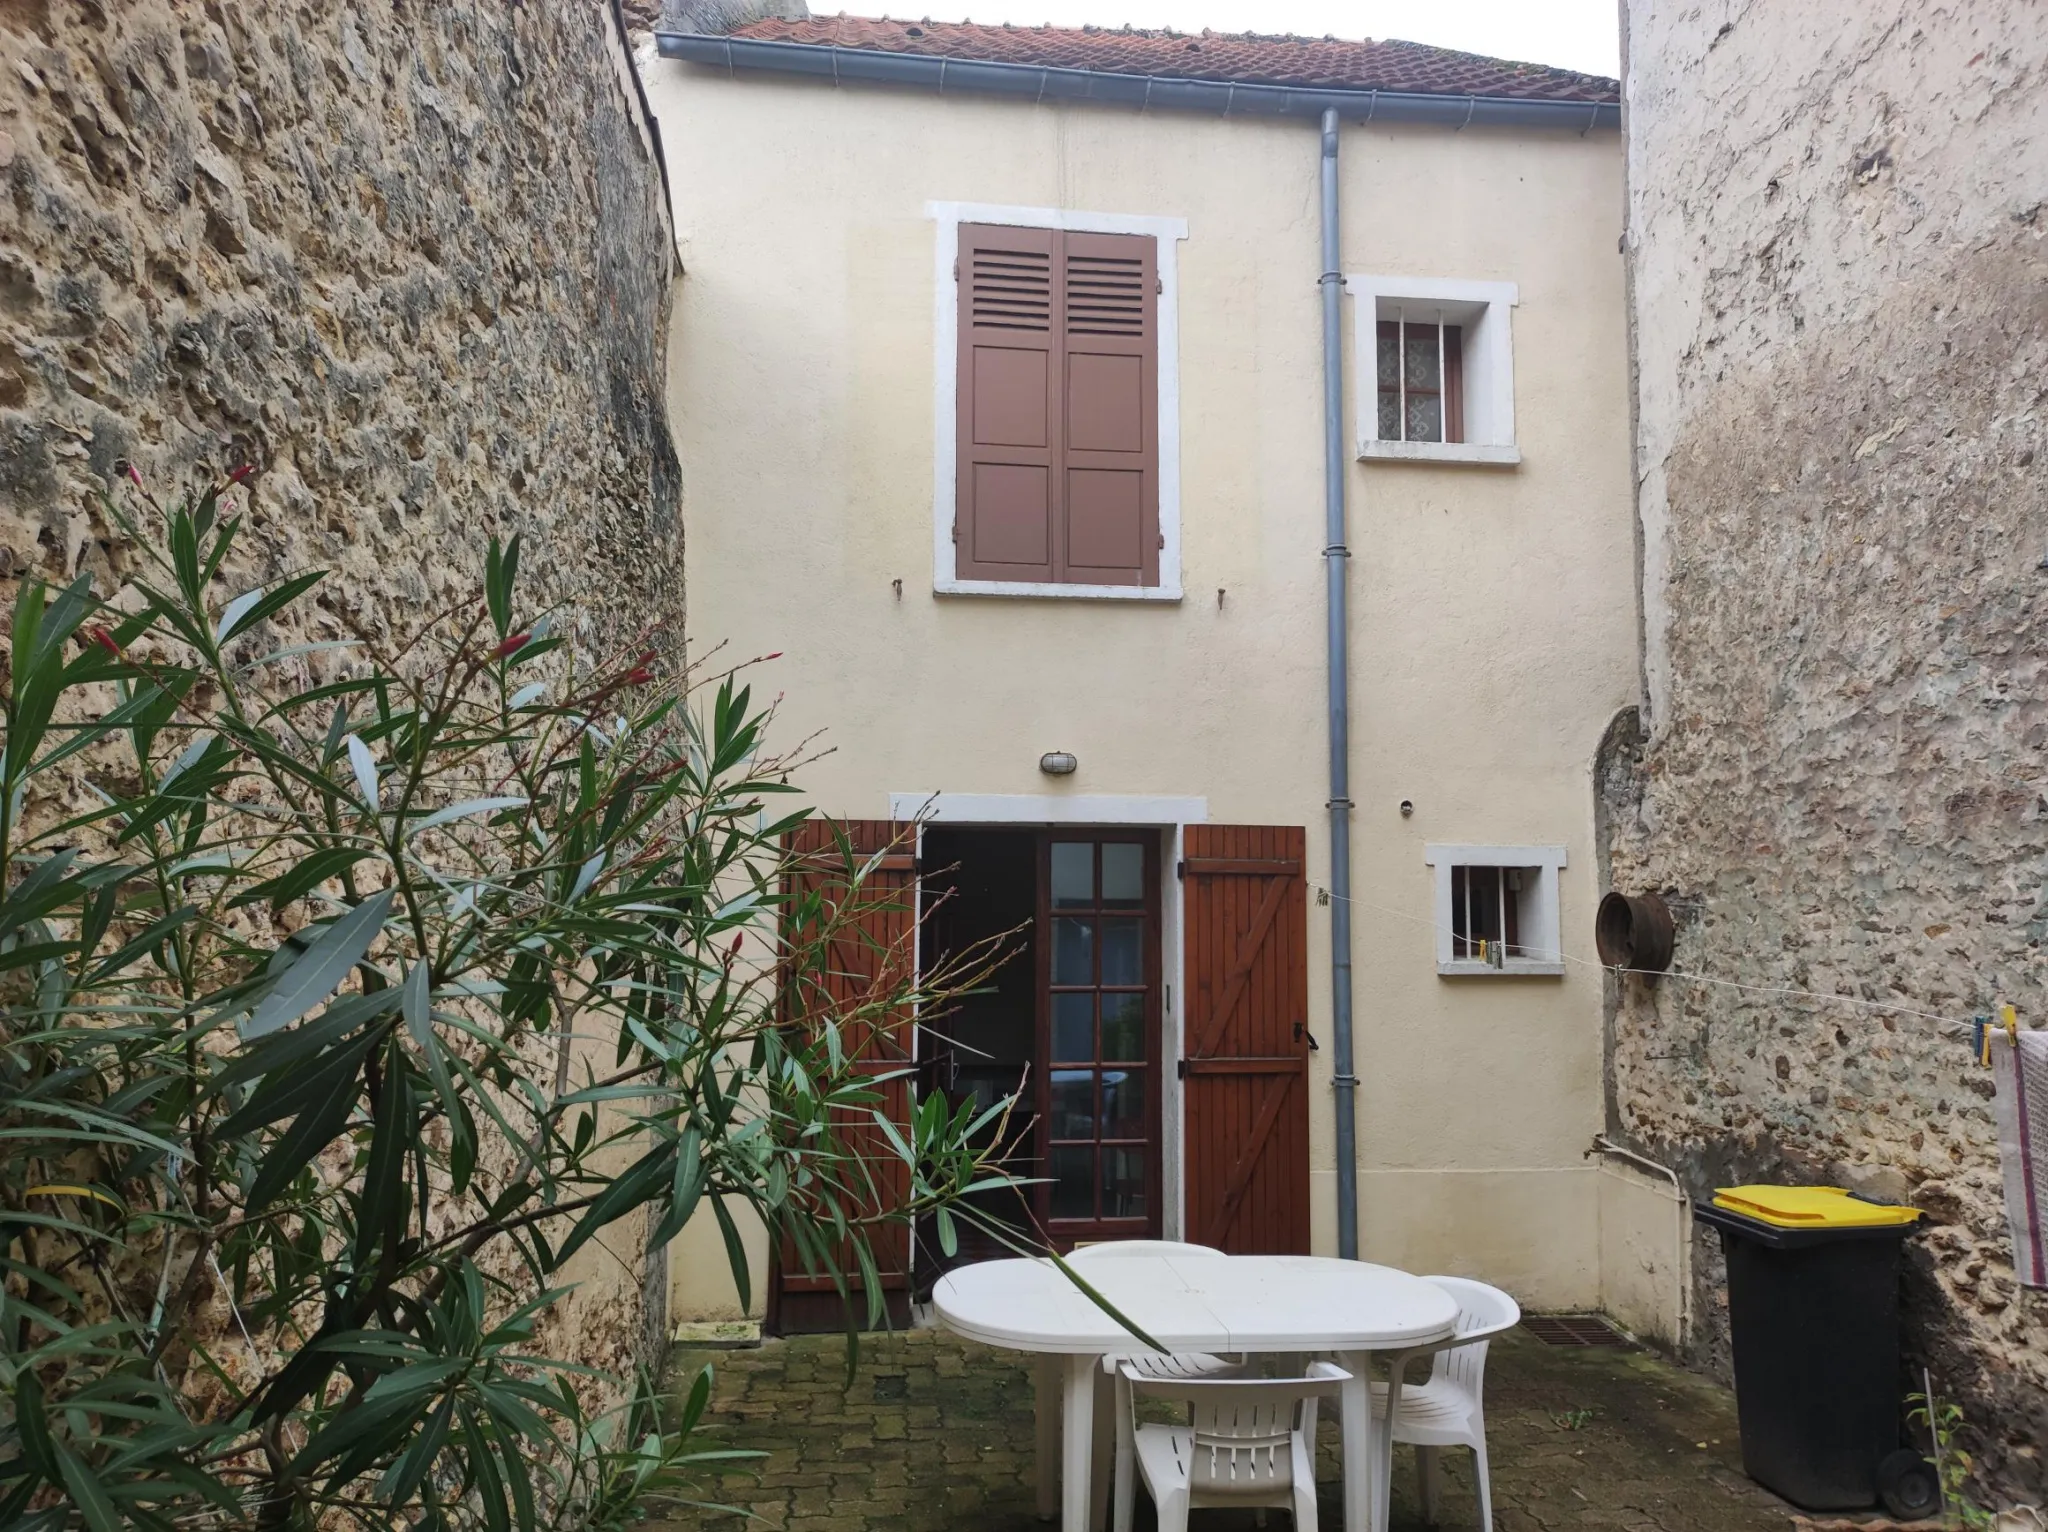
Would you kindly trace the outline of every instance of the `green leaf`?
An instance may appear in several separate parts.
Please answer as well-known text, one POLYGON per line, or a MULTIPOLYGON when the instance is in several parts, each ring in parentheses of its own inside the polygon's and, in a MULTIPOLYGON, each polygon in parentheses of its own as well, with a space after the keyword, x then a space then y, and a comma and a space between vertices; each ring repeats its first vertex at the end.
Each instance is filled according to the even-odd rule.
POLYGON ((291 603, 324 578, 326 571, 314 571, 287 579, 267 592, 260 589, 251 591, 238 598, 224 611, 215 635, 217 643, 225 645, 291 603))
POLYGON ((344 1082, 337 1082, 337 1088, 319 1097, 263 1155, 257 1175, 249 1193, 244 1216, 254 1216, 289 1187, 301 1171, 344 1131, 358 1092, 351 1088, 340 1088, 344 1082))
POLYGON ((361 1198, 355 1244, 355 1268, 364 1270, 381 1241, 387 1248, 402 1235, 410 1217, 404 1182, 405 1160, 417 1128, 409 1071, 397 1047, 387 1046, 383 1055, 384 1073, 368 1160, 361 1179, 361 1198))
POLYGON ((739 1232, 722 1199, 713 1198, 711 1207, 722 1235, 740 1306, 744 1313, 751 1305, 751 1280, 747 1254, 739 1232))
POLYGON ((16 1384, 16 1426, 23 1454, 30 1467, 45 1479, 56 1479, 59 1472, 55 1447, 49 1432, 42 1386, 32 1366, 25 1366, 20 1369, 16 1384))
POLYGON ((606 1187, 586 1211, 556 1254, 555 1265, 560 1265, 605 1226, 652 1197, 656 1188, 671 1177, 671 1159, 677 1152, 675 1145, 661 1144, 650 1150, 606 1187))
POLYGON ((650 1247, 665 1244, 683 1229, 696 1209, 706 1182, 705 1169, 702 1160, 702 1134, 693 1123, 680 1136, 669 1206, 664 1216, 646 1240, 650 1247))
POLYGON ((474 799, 454 804, 429 814, 406 827, 404 835, 411 837, 457 820, 504 809, 528 807, 530 800, 524 797, 500 796, 474 799))
POLYGON ((298 900, 320 885, 338 877, 357 863, 375 855, 371 849, 355 847, 334 847, 313 852, 283 872, 245 890, 230 902, 230 908, 239 907, 268 900, 274 908, 281 908, 298 900))
MULTIPOLYGON (((321 1067, 315 1062, 329 1049, 366 1024, 387 1015, 399 1004, 400 992, 388 989, 345 995, 331 1003, 319 1017, 300 1026, 275 1033, 230 1055, 210 1083, 209 1094, 218 1095, 248 1080, 275 1075, 264 1095, 265 1104, 299 1090, 300 1070, 321 1067)), ((287 1114, 289 1108, 281 1108, 264 1117, 263 1103, 249 1102, 242 1110, 254 1112, 244 1126, 257 1126, 287 1114)), ((359 1047, 352 1056, 359 1059, 362 1051, 359 1047)))
POLYGON ((393 901, 395 891, 385 890, 368 898, 326 927, 320 938, 286 970, 241 1029, 244 1039, 256 1039, 291 1023, 333 992, 374 942, 393 901))
POLYGON ((92 1470, 60 1443, 55 1449, 62 1478, 72 1497, 74 1506, 92 1532, 124 1532, 123 1519, 92 1470))
POLYGON ((425 1479, 446 1440, 457 1397, 451 1392, 445 1395, 423 1429, 387 1476, 382 1487, 382 1497, 387 1504, 403 1504, 425 1479))
POLYGON ((509 635, 511 618, 511 597, 515 586, 520 553, 520 536, 515 534, 503 549, 494 535, 491 540, 486 559, 485 585, 488 610, 497 635, 501 641, 509 635))
POLYGON ((346 749, 354 775, 365 802, 373 813, 380 809, 378 768, 367 746, 357 734, 350 734, 346 741, 346 749))

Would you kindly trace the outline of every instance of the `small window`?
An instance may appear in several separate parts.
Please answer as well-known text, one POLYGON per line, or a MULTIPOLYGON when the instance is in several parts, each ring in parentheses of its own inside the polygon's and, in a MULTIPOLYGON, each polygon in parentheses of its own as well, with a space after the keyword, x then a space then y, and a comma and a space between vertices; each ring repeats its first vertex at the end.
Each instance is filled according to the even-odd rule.
POLYGON ((1358 457, 1368 460, 1512 465, 1521 461, 1515 434, 1511 314, 1518 292, 1512 283, 1352 275, 1345 285, 1355 302, 1358 365, 1373 367, 1373 384, 1359 390, 1358 457))
POLYGON ((1476 847, 1429 846, 1425 860, 1435 869, 1435 923, 1438 972, 1443 976, 1558 975, 1565 971, 1559 941, 1558 882, 1566 858, 1562 847, 1476 847))
POLYGON ((1454 324, 1422 323, 1407 319, 1379 320, 1377 370, 1379 437, 1383 441, 1457 443, 1463 441, 1463 402, 1462 327, 1454 324))

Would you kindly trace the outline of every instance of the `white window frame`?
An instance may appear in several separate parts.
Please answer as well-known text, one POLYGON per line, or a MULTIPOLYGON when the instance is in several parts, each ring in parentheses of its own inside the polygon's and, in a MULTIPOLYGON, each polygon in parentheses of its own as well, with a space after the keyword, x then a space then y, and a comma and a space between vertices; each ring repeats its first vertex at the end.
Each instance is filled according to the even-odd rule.
POLYGON ((1432 844, 1425 847, 1425 863, 1434 869, 1433 923, 1436 935, 1437 971, 1440 977, 1562 976, 1566 971, 1561 952, 1560 872, 1568 863, 1564 846, 1497 846, 1432 844), (1546 958, 1506 957, 1500 967, 1490 962, 1455 956, 1454 914, 1452 904, 1453 867, 1478 866, 1535 869, 1538 875, 1537 888, 1524 893, 1521 948, 1550 955, 1546 958))
POLYGON ((934 280, 934 490, 933 507, 934 593, 947 595, 1175 602, 1182 600, 1180 503, 1177 249, 1189 233, 1185 218, 1084 212, 1058 209, 933 200, 925 209, 936 225, 934 280), (953 535, 957 486, 958 292, 955 274, 962 222, 1151 237, 1157 244, 1157 384, 1159 584, 1139 586, 959 579, 953 535))
POLYGON ((1522 461, 1515 435, 1512 339, 1512 311, 1519 301, 1516 283, 1348 273, 1344 285, 1354 300, 1354 364, 1359 380, 1357 415, 1357 457, 1362 460, 1512 466, 1522 461), (1436 324, 1440 321, 1463 326, 1464 443, 1385 441, 1378 437, 1377 323, 1405 317, 1410 323, 1436 324))

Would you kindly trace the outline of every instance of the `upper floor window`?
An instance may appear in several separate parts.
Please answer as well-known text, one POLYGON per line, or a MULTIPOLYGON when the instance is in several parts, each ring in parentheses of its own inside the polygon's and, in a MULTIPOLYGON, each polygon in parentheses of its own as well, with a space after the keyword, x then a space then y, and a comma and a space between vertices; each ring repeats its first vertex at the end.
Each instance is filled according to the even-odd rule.
POLYGON ((942 593, 1178 599, 1177 385, 1169 253, 1184 228, 1174 221, 936 205, 952 259, 941 294, 940 425, 935 588, 942 593))
POLYGON ((1521 461, 1515 435, 1511 311, 1518 299, 1514 283, 1350 275, 1345 285, 1356 301, 1358 357, 1373 367, 1373 385, 1361 391, 1358 422, 1359 458, 1510 465, 1521 461))

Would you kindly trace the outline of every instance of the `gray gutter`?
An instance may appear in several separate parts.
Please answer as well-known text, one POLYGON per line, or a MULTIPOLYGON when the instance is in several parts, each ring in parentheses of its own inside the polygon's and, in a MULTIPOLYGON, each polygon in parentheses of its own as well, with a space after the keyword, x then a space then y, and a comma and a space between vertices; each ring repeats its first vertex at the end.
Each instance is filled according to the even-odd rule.
POLYGON ((656 34, 660 56, 718 67, 736 75, 740 70, 791 73, 830 79, 1012 96, 1034 100, 1079 100, 1143 108, 1263 117, 1320 117, 1333 110, 1346 120, 1427 123, 1456 128, 1472 125, 1561 128, 1584 132, 1621 126, 1619 104, 1351 89, 1308 89, 938 57, 823 45, 666 32, 656 34))
POLYGON ((1333 1076, 1337 1173, 1336 1200, 1338 1255, 1346 1259, 1358 1259, 1356 1113, 1353 1020, 1349 758, 1347 479, 1349 465, 1344 426, 1344 390, 1342 364, 1339 169, 1339 114, 1330 108, 1322 116, 1320 169, 1322 354, 1324 387, 1327 730, 1330 793, 1329 800, 1333 1076))

